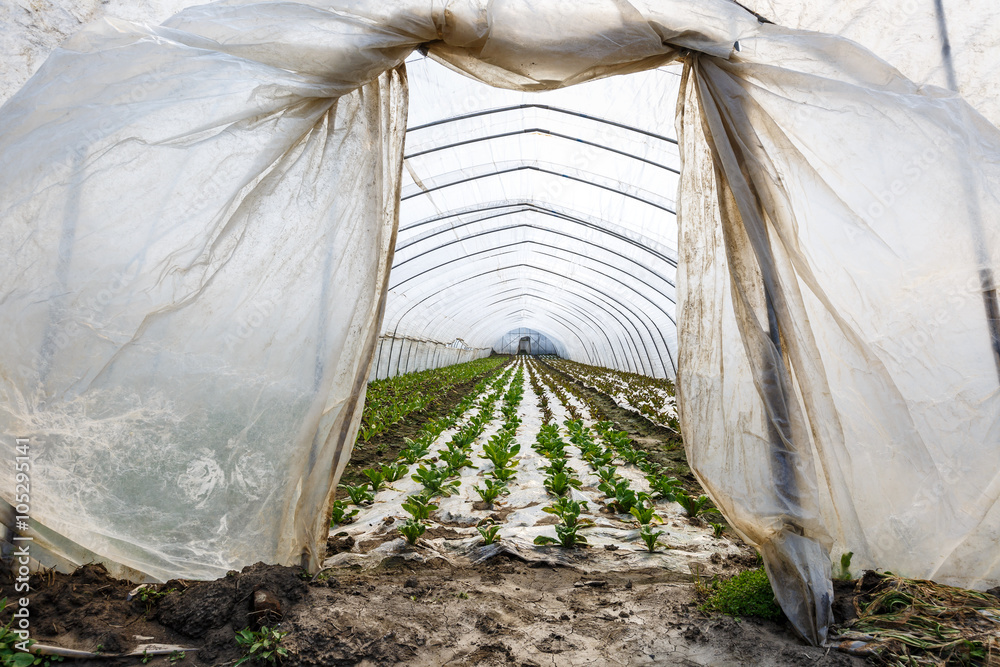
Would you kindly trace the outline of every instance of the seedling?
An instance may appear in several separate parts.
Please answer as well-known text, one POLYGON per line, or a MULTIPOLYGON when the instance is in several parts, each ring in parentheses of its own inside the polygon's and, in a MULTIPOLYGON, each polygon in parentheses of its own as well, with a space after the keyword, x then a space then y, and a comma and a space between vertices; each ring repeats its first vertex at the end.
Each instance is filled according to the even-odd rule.
POLYGON ((385 482, 390 483, 400 480, 407 474, 409 470, 407 466, 400 463, 394 464, 382 464, 382 472, 385 482))
POLYGON ((718 523, 712 522, 710 524, 713 530, 713 536, 716 538, 722 538, 726 525, 723 523, 718 523))
POLYGON ((646 492, 637 492, 620 484, 616 488, 616 494, 613 500, 609 501, 608 506, 620 513, 629 514, 634 507, 642 507, 642 503, 647 502, 651 502, 651 497, 646 492))
POLYGON ((601 482, 614 485, 618 479, 617 472, 617 467, 613 466, 607 466, 602 468, 597 468, 596 473, 601 482))
POLYGON ((365 476, 369 479, 372 489, 373 494, 378 492, 382 486, 385 480, 382 470, 377 468, 369 468, 362 471, 365 476))
POLYGON ((659 541, 659 537, 665 534, 663 531, 653 531, 650 525, 647 524, 642 526, 639 535, 642 540, 645 544, 647 549, 650 553, 654 552, 657 546, 666 546, 666 544, 659 541))
POLYGON ((343 484, 339 485, 346 490, 353 504, 359 506, 359 507, 371 502, 374 500, 374 495, 368 491, 368 485, 364 484, 354 486, 343 484))
POLYGON ((415 545, 420 536, 426 531, 426 525, 421 522, 414 519, 407 519, 399 528, 400 533, 404 536, 408 544, 415 545))
POLYGON ((586 544, 587 540, 584 536, 578 534, 578 530, 582 527, 580 525, 568 526, 564 524, 557 524, 555 527, 557 538, 539 535, 534 540, 534 544, 542 546, 549 545, 558 545, 567 548, 572 548, 579 544, 586 544))
POLYGON ((400 460, 410 465, 414 464, 426 454, 426 452, 412 447, 401 449, 399 456, 400 460))
POLYGON ((632 514, 641 525, 648 525, 655 520, 656 521, 662 523, 662 519, 655 512, 655 507, 651 503, 648 507, 641 503, 630 508, 629 513, 632 514))
POLYGON ((502 494, 508 493, 508 489, 505 483, 498 480, 487 478, 483 480, 483 489, 478 486, 472 487, 481 498, 483 502, 491 504, 502 494))
POLYGON ((505 484, 513 480, 516 475, 516 472, 514 468, 496 468, 489 473, 497 480, 505 484))
POLYGON ((572 488, 579 488, 583 485, 578 479, 571 477, 562 471, 544 480, 544 486, 549 493, 556 496, 564 496, 572 488))
POLYGON ((492 544, 500 540, 498 533, 500 529, 500 526, 496 524, 491 524, 477 527, 478 531, 482 537, 486 545, 492 544))
POLYGON ((445 496, 449 496, 459 487, 460 482, 456 480, 452 481, 448 480, 449 472, 447 468, 430 467, 430 468, 421 465, 416 472, 411 478, 424 486, 425 490, 425 495, 431 497, 439 495, 445 496))
POLYGON ((556 515, 561 519, 564 524, 569 526, 580 525, 588 525, 593 522, 585 519, 581 520, 579 517, 582 511, 586 511, 588 505, 587 501, 575 501, 571 500, 567 497, 560 497, 550 506, 543 508, 544 512, 556 515))
POLYGON ((438 509, 438 506, 431 504, 428 498, 422 495, 410 495, 405 502, 402 503, 401 507, 412 516, 413 519, 420 520, 429 518, 429 513, 438 509))
POLYGON ((630 447, 624 447, 618 450, 620 455, 626 462, 634 465, 638 465, 646 459, 646 453, 640 450, 637 450, 630 447))
POLYGON ((334 500, 332 504, 331 521, 331 527, 337 525, 351 523, 354 516, 358 514, 359 510, 355 509, 348 511, 348 503, 342 500, 334 500))
POLYGON ((236 642, 243 651, 243 656, 235 663, 234 667, 250 661, 265 664, 276 665, 289 654, 287 649, 280 646, 281 639, 289 633, 265 626, 258 631, 253 631, 249 627, 236 632, 236 642))
POLYGON ((491 443, 484 445, 484 456, 493 463, 496 468, 506 468, 520 451, 520 445, 516 444, 509 445, 499 441, 494 444, 491 438, 491 443))
POLYGON ((551 458, 549 461, 549 465, 539 468, 548 475, 553 476, 567 471, 568 461, 566 458, 551 458))
POLYGON ((610 482, 603 482, 598 485, 599 490, 603 492, 607 498, 614 498, 622 492, 630 488, 630 482, 626 479, 622 479, 617 477, 610 482))
POLYGON ((649 484, 657 499, 664 500, 670 502, 675 500, 678 492, 682 491, 679 481, 673 477, 668 477, 664 475, 650 474, 645 477, 649 484))
POLYGON ((700 496, 696 499, 683 492, 678 492, 675 499, 682 507, 685 511, 688 517, 694 518, 709 504, 709 498, 704 495, 700 496))
POLYGON ((447 464, 449 475, 457 473, 464 467, 470 467, 476 469, 471 459, 464 450, 454 450, 448 449, 440 454, 440 459, 447 464))

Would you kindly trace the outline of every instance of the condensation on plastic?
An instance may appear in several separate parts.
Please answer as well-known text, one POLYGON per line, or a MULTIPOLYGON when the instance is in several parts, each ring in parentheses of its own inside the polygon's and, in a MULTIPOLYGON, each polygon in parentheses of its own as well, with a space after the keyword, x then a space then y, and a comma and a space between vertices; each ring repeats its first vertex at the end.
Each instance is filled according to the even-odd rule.
MULTIPOLYGON (((50 551, 70 561, 86 553, 159 579, 211 577, 256 560, 319 566, 331 491, 349 457, 389 292, 398 203, 406 84, 399 66, 415 46, 491 85, 531 92, 659 66, 684 51, 687 63, 679 126, 684 165, 679 194, 679 401, 692 467, 735 527, 761 549, 784 609, 806 639, 822 642, 829 617, 829 559, 851 549, 858 567, 874 566, 969 586, 997 585, 995 545, 1000 537, 1000 396, 984 306, 983 276, 997 269, 1000 133, 961 99, 938 88, 918 88, 865 50, 841 38, 762 25, 730 2, 592 0, 580 3, 412 2, 221 3, 188 9, 159 28, 105 19, 69 40, 1 111, 0 242, 17 252, 0 267, 0 324, 8 334, 0 359, 0 425, 35 442, 33 517, 50 551)), ((406 172, 415 187, 442 172, 406 172)), ((436 333, 405 329, 395 333, 446 342, 436 333)), ((587 265, 586 281, 602 290, 622 283, 603 283, 587 265)), ((0 452, 12 459, 13 440, 4 439, 0 452)), ((654 195, 672 197, 670 182, 654 195)), ((0 495, 13 500, 9 478, 0 495)))

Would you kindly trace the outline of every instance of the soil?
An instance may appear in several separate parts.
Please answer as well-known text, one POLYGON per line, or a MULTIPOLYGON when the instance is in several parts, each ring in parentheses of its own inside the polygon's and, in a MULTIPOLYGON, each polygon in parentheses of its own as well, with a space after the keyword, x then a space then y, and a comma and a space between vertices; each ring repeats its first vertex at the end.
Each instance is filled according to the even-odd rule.
MULTIPOLYGON (((101 565, 87 565, 71 575, 52 573, 32 576, 30 599, 32 637, 44 644, 103 653, 100 659, 76 660, 77 665, 143 665, 141 656, 119 657, 146 642, 196 648, 178 665, 232 665, 243 655, 235 642, 235 632, 255 624, 254 600, 267 599, 269 611, 280 607, 282 644, 290 653, 283 665, 536 666, 547 665, 690 665, 737 666, 864 665, 864 660, 835 650, 809 647, 796 637, 787 622, 709 615, 699 610, 699 581, 760 566, 756 552, 743 544, 727 555, 716 553, 698 573, 662 567, 624 570, 627 546, 606 545, 564 555, 558 549, 529 557, 515 549, 483 547, 469 557, 442 558, 429 544, 461 538, 463 528, 440 517, 416 546, 387 557, 370 569, 346 563, 311 576, 298 568, 258 564, 210 582, 173 581, 154 587, 160 594, 146 602, 131 594, 136 586, 110 578, 101 565), (593 572, 592 561, 607 550, 616 563, 611 571, 593 572)), ((618 406, 597 391, 581 387, 639 445, 695 490, 697 485, 683 460, 683 446, 676 434, 618 406)), ((357 452, 349 467, 355 472, 379 460, 392 461, 406 434, 413 434, 428 416, 416 414, 357 452), (377 456, 378 443, 385 442, 384 452, 377 456)), ((390 524, 369 545, 344 532, 334 532, 328 540, 328 555, 368 552, 397 537, 390 524)), ((854 585, 835 581, 837 620, 844 620, 853 610, 854 585)), ((434 410, 449 410, 476 382, 470 381, 441 397, 434 410)), ((8 578, 0 581, 0 597, 19 598, 8 578)), ((168 655, 148 659, 151 665, 171 665, 168 655)), ((509 509, 499 508, 493 516, 502 523, 509 509)))
POLYGON ((682 437, 672 430, 656 424, 637 412, 621 407, 607 395, 587 386, 573 377, 555 368, 549 364, 545 364, 546 369, 554 376, 568 384, 573 384, 577 392, 588 396, 618 429, 628 432, 636 447, 647 452, 649 459, 667 468, 673 476, 677 477, 690 493, 701 494, 702 490, 688 465, 682 437))
POLYGON ((374 465, 394 463, 398 457, 399 451, 405 447, 405 438, 414 438, 428 420, 448 413, 481 381, 498 373, 500 368, 482 374, 464 383, 453 385, 450 389, 434 398, 425 409, 411 413, 386 432, 372 438, 366 442, 356 444, 349 462, 340 480, 342 484, 357 485, 369 482, 361 471, 374 465))
MULTIPOLYGON (((694 584, 682 577, 662 572, 622 572, 589 579, 570 567, 552 567, 519 561, 501 553, 483 564, 454 567, 396 559, 371 572, 322 572, 314 582, 295 568, 258 564, 212 582, 169 582, 160 589, 178 588, 146 611, 145 603, 125 600, 132 585, 109 578, 101 566, 86 566, 74 574, 32 579, 33 636, 42 643, 93 651, 100 644, 106 658, 76 661, 80 665, 139 665, 142 659, 110 657, 135 646, 137 635, 159 643, 197 647, 180 665, 232 665, 240 656, 233 633, 251 624, 253 592, 266 589, 279 600, 284 616, 279 628, 290 633, 281 643, 292 653, 283 665, 615 665, 819 665, 842 666, 865 664, 860 658, 801 644, 785 623, 707 615, 699 611, 694 584)), ((149 664, 170 664, 166 656, 153 658, 149 664)), ((9 583, 2 594, 12 595, 9 583)), ((734 572, 740 565, 726 562, 734 572)))

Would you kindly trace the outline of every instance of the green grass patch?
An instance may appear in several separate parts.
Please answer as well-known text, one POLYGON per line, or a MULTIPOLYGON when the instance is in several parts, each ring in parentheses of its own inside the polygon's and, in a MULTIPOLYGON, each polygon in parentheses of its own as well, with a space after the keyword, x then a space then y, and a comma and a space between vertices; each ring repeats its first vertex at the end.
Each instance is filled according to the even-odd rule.
POLYGON ((776 601, 769 581, 763 567, 742 572, 727 580, 714 583, 706 601, 701 607, 702 611, 721 613, 734 616, 754 616, 767 619, 777 619, 781 614, 781 610, 776 601))

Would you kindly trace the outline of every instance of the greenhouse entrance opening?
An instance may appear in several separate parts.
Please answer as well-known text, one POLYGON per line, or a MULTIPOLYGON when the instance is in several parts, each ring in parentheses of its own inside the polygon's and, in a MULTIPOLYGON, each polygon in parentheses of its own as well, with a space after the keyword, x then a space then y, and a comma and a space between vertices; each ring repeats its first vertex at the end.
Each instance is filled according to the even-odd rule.
MULTIPOLYGON (((11 460, 33 448, 30 526, 10 474, 2 491, 6 553, 31 530, 31 567, 66 570, 93 561, 132 581, 202 580, 222 610, 208 636, 184 621, 205 618, 194 595, 158 588, 164 606, 149 630, 213 640, 250 621, 241 594, 267 584, 306 604, 289 613, 304 651, 320 642, 331 651, 317 662, 452 662, 608 662, 640 646, 652 664, 680 654, 701 665, 783 655, 780 637, 747 659, 738 640, 720 654, 699 653, 700 626, 664 632, 664 609, 692 608, 702 577, 746 573, 765 615, 783 612, 800 636, 819 646, 835 619, 833 578, 875 567, 980 590, 1000 584, 995 548, 1000 509, 1000 312, 993 278, 1000 267, 1000 119, 987 52, 1000 44, 1000 9, 985 0, 972 5, 929 0, 884 31, 890 0, 845 1, 802 13, 794 1, 748 3, 784 15, 773 23, 728 0, 410 3, 233 1, 190 7, 165 22, 100 19, 66 42, 0 110, 0 234, 10 256, 0 267, 0 318, 7 336, 0 355, 0 445, 11 460), (436 621, 458 653, 419 629, 436 621)), ((47 9, 36 3, 0 20, 16 36, 4 56, 26 73, 77 16, 21 20, 47 9)), ((112 586, 124 606, 132 589, 88 568, 94 596, 112 586)), ((143 14, 149 4, 112 1, 104 5, 143 14)))

